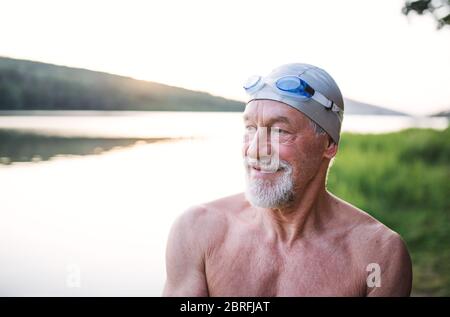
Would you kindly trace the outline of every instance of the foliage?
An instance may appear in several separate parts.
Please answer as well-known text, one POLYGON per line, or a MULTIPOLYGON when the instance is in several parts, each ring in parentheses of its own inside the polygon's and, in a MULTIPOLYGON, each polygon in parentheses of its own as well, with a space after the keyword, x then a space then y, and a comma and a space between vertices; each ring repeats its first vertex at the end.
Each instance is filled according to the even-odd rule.
POLYGON ((328 177, 328 187, 330 191, 369 213, 401 235, 408 246, 412 257, 414 274, 413 290, 414 294, 437 295, 450 295, 450 150, 450 127, 443 131, 423 129, 410 129, 395 133, 373 135, 343 134, 338 155, 328 177))

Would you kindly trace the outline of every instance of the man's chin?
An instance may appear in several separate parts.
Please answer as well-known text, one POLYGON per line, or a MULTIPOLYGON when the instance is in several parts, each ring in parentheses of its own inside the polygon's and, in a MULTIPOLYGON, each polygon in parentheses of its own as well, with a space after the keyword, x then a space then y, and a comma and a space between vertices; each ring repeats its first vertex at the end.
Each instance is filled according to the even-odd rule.
POLYGON ((247 191, 245 195, 247 200, 253 207, 264 208, 269 208, 269 209, 282 207, 281 206, 281 204, 270 199, 267 199, 267 197, 260 197, 256 195, 254 195, 248 192, 247 191))

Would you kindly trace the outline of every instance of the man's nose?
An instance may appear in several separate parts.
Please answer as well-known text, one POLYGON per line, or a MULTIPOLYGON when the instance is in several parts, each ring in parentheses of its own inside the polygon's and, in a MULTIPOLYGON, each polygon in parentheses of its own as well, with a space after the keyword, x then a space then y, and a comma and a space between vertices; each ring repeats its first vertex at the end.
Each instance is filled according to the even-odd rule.
POLYGON ((270 135, 268 129, 265 127, 260 127, 252 137, 248 140, 249 144, 248 148, 246 153, 248 157, 254 159, 259 160, 270 157, 271 153, 270 135))

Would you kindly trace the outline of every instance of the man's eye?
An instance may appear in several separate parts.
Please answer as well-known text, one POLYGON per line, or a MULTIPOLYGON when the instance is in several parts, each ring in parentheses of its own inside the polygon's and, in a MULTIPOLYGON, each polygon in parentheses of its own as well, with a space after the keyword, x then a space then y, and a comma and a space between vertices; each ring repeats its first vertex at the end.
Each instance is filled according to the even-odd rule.
POLYGON ((281 129, 277 128, 273 128, 272 131, 274 133, 285 134, 289 133, 288 131, 281 129))
POLYGON ((245 128, 247 132, 254 132, 256 129, 256 127, 254 126, 246 126, 245 128))

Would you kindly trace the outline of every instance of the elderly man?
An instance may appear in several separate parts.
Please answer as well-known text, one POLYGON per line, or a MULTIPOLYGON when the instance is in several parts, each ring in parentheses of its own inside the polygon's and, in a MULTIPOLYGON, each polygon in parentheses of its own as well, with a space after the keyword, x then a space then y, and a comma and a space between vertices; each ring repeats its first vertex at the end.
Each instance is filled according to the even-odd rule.
POLYGON ((193 207, 184 212, 175 222, 169 236, 166 257, 167 278, 163 296, 379 296, 410 296, 412 277, 411 261, 406 247, 399 235, 363 211, 335 196, 326 189, 326 179, 329 166, 338 149, 344 105, 340 90, 330 75, 320 68, 306 64, 288 64, 275 69, 266 77, 252 76, 244 86, 250 97, 244 113, 245 135, 243 149, 247 183, 246 192, 193 207))

